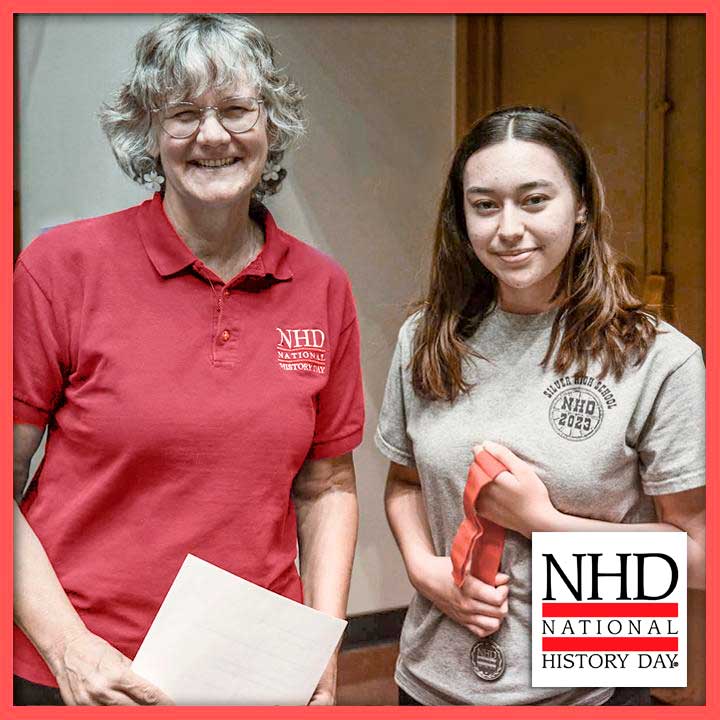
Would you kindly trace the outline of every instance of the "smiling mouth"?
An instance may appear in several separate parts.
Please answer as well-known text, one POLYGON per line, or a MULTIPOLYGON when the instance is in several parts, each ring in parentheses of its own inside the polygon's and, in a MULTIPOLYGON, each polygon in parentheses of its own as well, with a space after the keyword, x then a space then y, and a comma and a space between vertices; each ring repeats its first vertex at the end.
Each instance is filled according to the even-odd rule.
POLYGON ((189 161, 192 165, 206 169, 213 169, 227 167, 239 162, 239 158, 233 158, 218 159, 196 160, 189 161))
POLYGON ((519 264, 532 255, 539 248, 528 248, 526 249, 516 250, 509 252, 495 253, 498 258, 504 262, 511 264, 519 264))

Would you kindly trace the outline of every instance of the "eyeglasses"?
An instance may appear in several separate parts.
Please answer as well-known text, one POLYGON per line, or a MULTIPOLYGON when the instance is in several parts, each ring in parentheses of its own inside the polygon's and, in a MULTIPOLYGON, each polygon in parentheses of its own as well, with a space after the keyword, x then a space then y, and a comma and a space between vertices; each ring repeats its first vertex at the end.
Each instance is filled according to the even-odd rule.
POLYGON ((161 128, 170 136, 176 139, 188 138, 197 132, 203 119, 208 111, 214 112, 219 122, 226 131, 232 134, 239 134, 247 132, 255 126, 259 118, 260 110, 264 100, 252 97, 233 97, 225 99, 220 106, 214 106, 200 107, 190 102, 179 102, 167 104, 163 108, 152 111, 161 113, 161 128))

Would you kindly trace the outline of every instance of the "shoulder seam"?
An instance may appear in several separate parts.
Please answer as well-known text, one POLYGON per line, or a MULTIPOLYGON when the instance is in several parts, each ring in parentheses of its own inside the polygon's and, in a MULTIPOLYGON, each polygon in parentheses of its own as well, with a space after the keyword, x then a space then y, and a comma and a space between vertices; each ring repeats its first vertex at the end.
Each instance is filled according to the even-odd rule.
POLYGON ((17 261, 17 265, 21 265, 24 270, 35 285, 45 298, 47 302, 51 305, 53 304, 51 299, 35 277, 21 257, 19 257, 17 261))
POLYGON ((704 365, 704 359, 702 356, 702 349, 691 340, 693 346, 692 350, 689 354, 682 359, 678 364, 674 366, 668 375, 672 375, 679 370, 692 359, 695 355, 699 355, 704 365))

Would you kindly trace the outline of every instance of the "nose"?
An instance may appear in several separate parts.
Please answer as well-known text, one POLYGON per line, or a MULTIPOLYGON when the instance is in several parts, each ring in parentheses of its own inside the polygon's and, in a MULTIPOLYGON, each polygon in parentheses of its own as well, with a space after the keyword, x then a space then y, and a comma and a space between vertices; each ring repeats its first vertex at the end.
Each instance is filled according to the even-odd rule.
POLYGON ((200 121, 200 125, 196 137, 196 141, 202 144, 215 145, 220 145, 226 143, 230 140, 231 136, 221 123, 214 109, 208 108, 204 113, 200 121))
POLYGON ((498 234, 501 240, 508 241, 514 241, 519 240, 523 236, 525 228, 521 216, 520 210, 512 204, 506 204, 503 208, 499 218, 498 234))

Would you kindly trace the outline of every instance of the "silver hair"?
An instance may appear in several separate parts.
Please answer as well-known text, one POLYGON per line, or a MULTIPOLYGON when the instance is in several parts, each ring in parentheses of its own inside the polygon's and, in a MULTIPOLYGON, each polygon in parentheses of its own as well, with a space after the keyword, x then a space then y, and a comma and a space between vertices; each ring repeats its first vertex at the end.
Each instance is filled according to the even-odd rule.
POLYGON ((162 171, 158 157, 156 132, 151 112, 168 102, 201 95, 208 90, 230 87, 241 77, 255 84, 264 103, 269 144, 266 171, 253 193, 258 200, 277 191, 287 172, 280 164, 285 152, 306 130, 302 91, 275 63, 273 47, 263 33, 246 19, 233 15, 189 14, 173 17, 143 35, 136 44, 135 65, 127 82, 122 84, 111 100, 102 105, 99 115, 102 128, 108 138, 118 164, 129 177, 143 185, 144 174, 162 171))

